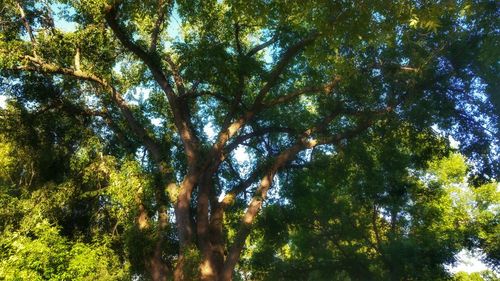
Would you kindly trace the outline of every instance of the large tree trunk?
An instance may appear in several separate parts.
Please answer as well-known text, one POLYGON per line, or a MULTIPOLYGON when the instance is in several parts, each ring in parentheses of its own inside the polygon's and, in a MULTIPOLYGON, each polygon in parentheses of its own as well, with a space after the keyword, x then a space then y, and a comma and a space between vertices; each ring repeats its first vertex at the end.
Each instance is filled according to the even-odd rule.
POLYGON ((211 256, 205 256, 204 254, 202 261, 200 265, 200 280, 205 281, 215 281, 217 280, 217 276, 216 267, 211 256))
POLYGON ((198 181, 199 177, 196 167, 191 164, 189 170, 182 183, 179 189, 179 193, 177 197, 177 201, 175 205, 175 212, 178 235, 179 235, 179 255, 174 274, 174 281, 182 281, 187 280, 185 274, 187 259, 189 256, 187 252, 192 247, 193 241, 193 230, 190 207, 192 192, 198 181))
POLYGON ((155 249, 149 263, 149 268, 152 280, 155 281, 167 281, 168 273, 168 268, 162 258, 162 245, 161 241, 158 241, 155 247, 155 249))
POLYGON ((185 258, 186 260, 185 255, 182 249, 181 248, 180 252, 176 266, 174 272, 174 281, 184 281, 185 279, 184 273, 185 263, 186 265, 185 258))
POLYGON ((199 183, 197 209, 197 223, 196 227, 198 247, 201 253, 202 259, 199 267, 201 280, 206 281, 211 281, 216 280, 217 273, 211 257, 211 246, 209 234, 209 197, 210 191, 213 187, 212 176, 211 170, 207 170, 202 175, 199 183))
POLYGON ((210 242, 212 246, 211 251, 211 255, 212 263, 218 276, 220 275, 223 269, 224 261, 224 248, 223 225, 223 210, 217 202, 212 203, 213 208, 210 220, 209 230, 210 236, 210 242))
MULTIPOLYGON (((161 180, 156 186, 155 197, 158 207, 157 215, 158 215, 156 238, 154 249, 150 254, 146 261, 146 266, 153 281, 166 281, 170 270, 163 258, 164 233, 169 223, 168 221, 167 206, 167 199, 160 186, 164 186, 161 180)), ((143 230, 150 227, 148 222, 150 219, 147 215, 142 201, 139 201, 139 215, 137 221, 140 229, 143 230)))

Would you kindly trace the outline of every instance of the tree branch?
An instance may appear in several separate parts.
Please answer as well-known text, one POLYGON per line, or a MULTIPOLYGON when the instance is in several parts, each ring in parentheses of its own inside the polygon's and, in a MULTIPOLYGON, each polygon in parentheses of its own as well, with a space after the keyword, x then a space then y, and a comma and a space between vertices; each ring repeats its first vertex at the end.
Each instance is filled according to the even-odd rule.
MULTIPOLYGON (((276 158, 273 164, 262 179, 261 178, 260 184, 245 213, 241 221, 239 229, 232 245, 229 250, 222 274, 222 280, 231 280, 233 271, 243 249, 244 243, 251 230, 251 227, 259 211, 276 174, 278 170, 294 157, 302 149, 302 143, 295 145, 284 151, 276 158)), ((230 201, 234 197, 230 196, 226 196, 230 201)))
POLYGON ((16 2, 16 5, 18 9, 20 14, 21 20, 27 32, 31 42, 33 50, 33 56, 36 57, 37 57, 36 49, 37 43, 36 39, 34 35, 30 25, 26 17, 25 11, 19 3, 20 2, 16 2))
MULTIPOLYGON (((191 194, 195 186, 199 182, 198 162, 199 140, 192 127, 190 112, 186 100, 178 99, 162 69, 161 65, 156 57, 151 54, 146 52, 139 46, 130 40, 125 34, 121 28, 117 20, 117 12, 114 6, 107 6, 105 12, 105 17, 108 24, 123 46, 136 55, 142 62, 146 64, 156 81, 165 93, 174 118, 174 122, 183 144, 188 165, 188 171, 181 184, 179 190, 175 204, 175 210, 181 248, 178 263, 175 270, 177 275, 181 271, 184 261, 184 251, 191 242, 191 238, 193 232, 191 224, 190 206, 191 194)), ((176 84, 180 94, 182 94, 184 88, 182 84, 176 84)), ((174 77, 177 83, 181 83, 180 76, 174 77)), ((173 72, 177 71, 170 65, 173 72)))
POLYGON ((312 32, 306 37, 286 50, 283 55, 270 74, 265 85, 259 92, 251 108, 244 113, 238 118, 234 122, 230 122, 229 116, 218 136, 217 140, 212 147, 216 158, 220 158, 220 156, 223 152, 223 148, 229 139, 235 135, 242 127, 260 111, 263 109, 262 102, 265 96, 277 82, 279 77, 291 60, 309 44, 313 42, 319 35, 317 31, 312 32))
POLYGON ((157 12, 158 16, 156 21, 155 22, 151 35, 151 41, 150 45, 149 52, 152 53, 156 52, 159 35, 161 33, 162 29, 162 25, 164 22, 167 11, 166 9, 168 8, 166 4, 163 0, 158 0, 158 7, 157 12))
POLYGON ((247 57, 251 57, 258 53, 260 51, 268 47, 278 41, 278 36, 276 35, 269 40, 263 43, 256 46, 249 51, 248 51, 246 55, 247 57))
POLYGON ((300 140, 291 147, 281 152, 275 159, 274 163, 268 170, 263 178, 261 179, 260 184, 245 213, 241 220, 241 224, 227 257, 222 274, 222 280, 231 280, 233 270, 241 254, 246 239, 250 233, 251 228, 272 184, 275 175, 281 169, 301 151, 305 149, 309 149, 324 144, 334 144, 339 143, 342 139, 352 138, 358 135, 369 127, 375 120, 366 121, 351 129, 328 138, 320 139, 311 139, 310 137, 313 132, 319 132, 325 130, 327 126, 341 111, 337 111, 328 116, 316 126, 304 131, 300 140))
POLYGON ((284 104, 290 102, 299 97, 306 94, 322 92, 325 93, 330 93, 340 80, 340 77, 336 77, 333 81, 324 85, 320 86, 314 86, 303 88, 279 97, 264 103, 264 107, 269 108, 267 107, 272 107, 277 105, 284 104))
POLYGON ((129 50, 142 60, 148 67, 152 73, 155 79, 166 94, 170 101, 175 101, 175 94, 158 62, 151 54, 145 51, 138 45, 130 40, 120 26, 117 20, 117 12, 115 6, 107 6, 105 10, 105 19, 115 35, 119 40, 125 48, 129 50))
POLYGON ((189 110, 185 102, 178 100, 169 82, 156 58, 151 54, 144 51, 141 47, 130 40, 120 26, 117 20, 117 12, 115 6, 107 6, 105 10, 105 19, 112 30, 123 46, 133 53, 147 65, 153 76, 166 95, 174 117, 174 121, 184 146, 189 165, 192 169, 196 166, 197 154, 199 143, 198 138, 192 128, 189 110))
POLYGON ((259 176, 261 175, 263 168, 257 168, 244 180, 242 181, 237 185, 232 188, 224 197, 219 203, 221 208, 224 209, 231 205, 239 194, 247 190, 252 184, 256 182, 259 176))
POLYGON ((255 100, 254 105, 260 105, 267 94, 276 84, 278 81, 279 77, 294 57, 300 52, 308 45, 315 41, 315 40, 320 34, 316 31, 309 33, 305 38, 290 47, 284 52, 282 56, 269 75, 266 83, 262 89, 259 92, 255 100))
POLYGON ((160 145, 149 134, 134 116, 126 101, 123 98, 119 92, 110 84, 106 80, 95 75, 81 70, 73 70, 75 69, 61 67, 56 65, 44 62, 38 58, 30 56, 25 56, 23 57, 35 66, 22 66, 15 68, 18 70, 43 73, 60 74, 76 78, 76 79, 93 82, 98 84, 111 94, 111 98, 121 111, 128 125, 138 139, 142 141, 144 145, 152 155, 154 161, 158 164, 163 163, 160 145))
POLYGON ((294 133, 294 130, 292 128, 278 127, 270 127, 266 128, 263 128, 255 130, 247 134, 236 137, 232 142, 225 147, 225 154, 229 153, 235 149, 241 144, 247 140, 256 137, 271 133, 294 133))
POLYGON ((177 66, 173 60, 172 59, 170 55, 166 54, 164 54, 165 60, 169 66, 170 69, 173 75, 174 79, 178 93, 179 96, 183 96, 186 94, 185 89, 184 82, 182 76, 181 76, 177 66))

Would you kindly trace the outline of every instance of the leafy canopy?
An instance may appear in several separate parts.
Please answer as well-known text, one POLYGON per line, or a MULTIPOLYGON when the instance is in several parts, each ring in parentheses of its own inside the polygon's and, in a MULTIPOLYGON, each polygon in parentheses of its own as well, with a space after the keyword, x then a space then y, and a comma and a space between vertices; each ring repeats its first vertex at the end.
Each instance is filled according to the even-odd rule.
MULTIPOLYGON (((455 254, 464 249, 481 250, 491 268, 499 265, 498 137, 499 95, 499 7, 494 1, 245 1, 149 0, 145 1, 71 0, 25 1, 3 0, 0 19, 0 88, 9 101, 0 111, 0 218, 0 277, 5 279, 112 280, 134 279, 215 280, 443 280, 450 277, 444 266, 455 262, 455 254)), ((456 280, 478 277, 459 275, 456 280)))

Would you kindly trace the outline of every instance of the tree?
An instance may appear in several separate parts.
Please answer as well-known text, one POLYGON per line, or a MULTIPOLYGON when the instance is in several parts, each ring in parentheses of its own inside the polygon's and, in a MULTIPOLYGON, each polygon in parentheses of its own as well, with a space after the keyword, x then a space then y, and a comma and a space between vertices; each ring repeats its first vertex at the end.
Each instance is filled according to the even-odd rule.
MULTIPOLYGON (((475 189, 466 182, 467 166, 462 155, 454 154, 439 160, 432 161, 426 171, 408 173, 403 163, 411 158, 396 145, 391 146, 373 141, 373 136, 348 144, 343 154, 318 159, 316 163, 295 174, 296 179, 289 179, 288 188, 280 193, 280 198, 286 198, 289 203, 266 206, 258 223, 260 229, 253 234, 253 240, 257 245, 243 263, 246 271, 250 272, 253 280, 446 280, 449 274, 444 266, 454 262, 454 256, 463 249, 476 250, 474 243, 482 232, 474 230, 475 225, 498 225, 498 201, 494 196, 480 196, 484 191, 491 188, 490 183, 475 189), (476 214, 481 201, 478 196, 485 198, 491 208, 482 215, 476 214), (480 222, 486 216, 488 223, 480 222), (332 171, 344 171, 339 174, 332 171)), ((386 139, 381 142, 399 142, 405 138, 386 139)))
MULTIPOLYGON (((98 199, 92 195, 102 180, 102 166, 89 163, 91 155, 88 148, 95 144, 81 141, 88 132, 84 129, 85 120, 70 113, 63 114, 45 108, 38 112, 29 112, 22 108, 9 104, 5 113, 2 109, 2 128, 0 150, 0 200, 2 207, 0 214, 0 278, 7 280, 125 280, 129 275, 129 263, 116 254, 112 236, 106 236, 95 230, 110 228, 102 218, 103 211, 96 207, 98 199), (89 230, 94 232, 91 239, 85 239, 89 230), (102 217, 92 221, 90 216, 97 216, 102 217), (80 147, 75 154, 74 147, 80 147)), ((42 88, 37 88, 38 94, 42 93, 42 88)), ((108 194, 114 194, 111 188, 108 194)), ((118 217, 113 214, 110 219, 118 217)), ((114 171, 118 176, 120 171, 114 171)))
MULTIPOLYGON (((115 248, 127 252, 137 273, 146 271, 152 280, 166 280, 170 275, 176 280, 232 280, 262 206, 280 203, 280 198, 272 198, 273 189, 287 190, 287 176, 297 179, 302 165, 320 165, 316 160, 340 155, 337 161, 353 161, 353 166, 330 171, 318 167, 319 174, 312 181, 327 178, 326 172, 355 177, 356 166, 368 164, 386 171, 379 185, 357 183, 351 177, 346 184, 352 188, 364 188, 373 195, 387 196, 397 214, 409 187, 404 184, 408 171, 421 171, 433 157, 446 155, 447 141, 440 133, 450 134, 460 141, 462 150, 475 164, 475 179, 478 185, 498 177, 495 104, 498 79, 498 28, 499 10, 494 2, 454 1, 443 3, 412 1, 370 1, 366 2, 320 1, 289 2, 283 1, 117 1, 5 2, 0 47, 2 88, 14 98, 13 106, 31 117, 57 115, 45 120, 21 120, 26 124, 41 122, 42 127, 64 121, 56 114, 67 113, 72 125, 47 139, 48 147, 60 149, 61 166, 53 168, 59 176, 41 177, 37 187, 47 190, 46 182, 77 182, 77 190, 98 193, 91 201, 76 199, 69 213, 83 215, 81 226, 96 220, 86 217, 93 210, 109 210, 116 213, 105 215, 111 225, 120 226, 122 238, 115 248), (394 144, 402 151, 400 160, 384 153, 379 166, 370 163, 364 142, 383 142, 380 149, 389 151, 394 144), (77 24, 74 31, 63 31, 57 27, 63 19, 77 24), (237 162, 236 150, 245 150, 249 160, 245 163, 237 162), (143 239, 144 243, 141 250, 133 249, 133 243, 143 239), (57 5, 64 7, 60 14, 52 13, 57 5), (87 202, 91 207, 79 206, 77 202, 87 202)), ((113 236, 118 228, 100 223, 94 228, 113 236)), ((11 132, 12 143, 20 143, 20 136, 11 132)), ((9 121, 12 109, 3 111, 9 121)), ((436 267, 442 260, 430 262, 436 267)))

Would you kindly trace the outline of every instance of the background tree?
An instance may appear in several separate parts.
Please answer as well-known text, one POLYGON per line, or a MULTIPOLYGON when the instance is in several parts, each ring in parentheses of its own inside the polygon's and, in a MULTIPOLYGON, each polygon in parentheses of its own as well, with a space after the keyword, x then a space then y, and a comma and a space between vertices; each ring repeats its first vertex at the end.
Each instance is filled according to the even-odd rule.
MULTIPOLYGON (((99 269, 113 273, 117 263, 130 264, 130 274, 161 281, 171 276, 176 280, 225 280, 245 276, 245 262, 256 244, 268 251, 296 245, 315 261, 305 274, 319 280, 332 264, 340 278, 387 277, 397 280, 413 276, 418 279, 446 277, 442 267, 465 242, 484 248, 493 265, 498 261, 494 236, 498 227, 497 213, 491 211, 489 198, 498 191, 491 187, 478 187, 478 202, 483 199, 474 233, 467 236, 451 225, 461 220, 445 190, 449 182, 418 177, 427 170, 429 161, 449 153, 448 134, 460 142, 461 151, 473 161, 472 184, 482 186, 498 177, 497 102, 498 78, 498 8, 495 2, 454 1, 443 3, 412 1, 294 1, 158 1, 65 1, 59 2, 5 1, 2 9, 0 53, 4 91, 14 100, 2 113, 6 126, 1 128, 7 156, 16 146, 28 156, 4 162, 8 169, 3 180, 10 207, 17 200, 36 201, 38 189, 64 211, 43 210, 44 233, 55 227, 55 243, 16 224, 30 213, 21 212, 5 226, 3 247, 14 249, 10 232, 36 237, 35 241, 75 248, 76 254, 95 250, 95 257, 108 256, 110 261, 99 269), (283 221, 275 227, 284 235, 287 223, 297 224, 297 237, 265 236, 266 227, 278 222, 284 205, 292 221, 283 221), (76 23, 76 30, 67 32, 57 28, 62 19, 76 23), (252 233, 259 213, 265 205, 263 224, 252 233), (364 262, 364 271, 351 270, 353 260, 364 262), (425 268, 412 268, 414 258, 433 257, 420 262, 425 268), (245 151, 248 161, 238 162, 235 151, 245 151), (337 213, 325 207, 324 197, 331 199, 337 213), (310 226, 319 232, 306 233, 310 226), (55 6, 63 11, 54 15, 55 6)), ((61 272, 71 267, 71 261, 61 260, 61 272)), ((6 216, 20 212, 15 207, 6 216)))

